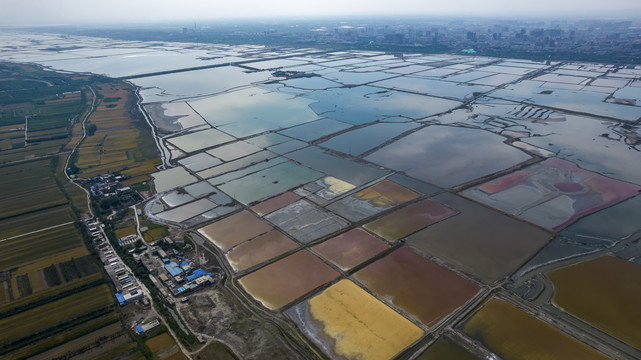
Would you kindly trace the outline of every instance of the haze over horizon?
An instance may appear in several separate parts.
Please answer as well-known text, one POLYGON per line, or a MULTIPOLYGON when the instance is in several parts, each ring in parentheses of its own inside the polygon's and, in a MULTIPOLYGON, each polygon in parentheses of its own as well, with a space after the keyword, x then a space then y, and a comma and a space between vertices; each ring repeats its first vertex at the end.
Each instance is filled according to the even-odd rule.
POLYGON ((408 0, 375 3, 365 0, 346 1, 330 0, 322 2, 287 0, 266 1, 250 0, 241 0, 223 3, 200 0, 164 1, 139 0, 135 1, 113 0, 101 6, 77 0, 61 0, 54 2, 45 2, 38 0, 0 0, 0 26, 33 26, 79 24, 83 25, 98 24, 137 23, 167 21, 183 21, 248 18, 335 16, 398 16, 407 15, 416 16, 545 17, 555 18, 568 17, 609 17, 634 19, 641 17, 641 2, 634 0, 619 0, 607 2, 592 0, 587 1, 571 0, 561 2, 552 0, 542 0, 527 3, 504 0, 493 0, 482 2, 471 0, 460 0, 455 2, 408 0))

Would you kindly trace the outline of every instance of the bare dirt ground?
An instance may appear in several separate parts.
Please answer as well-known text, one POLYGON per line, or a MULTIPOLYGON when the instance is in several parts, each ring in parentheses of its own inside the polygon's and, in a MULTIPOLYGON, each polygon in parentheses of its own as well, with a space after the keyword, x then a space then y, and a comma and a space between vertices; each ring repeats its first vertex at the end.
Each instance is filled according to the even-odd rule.
POLYGON ((188 303, 179 305, 181 313, 192 329, 197 332, 211 336, 228 345, 236 355, 245 360, 258 359, 301 359, 298 355, 287 350, 289 347, 274 325, 259 320, 254 316, 231 295, 227 289, 219 287, 212 287, 191 295, 188 303))

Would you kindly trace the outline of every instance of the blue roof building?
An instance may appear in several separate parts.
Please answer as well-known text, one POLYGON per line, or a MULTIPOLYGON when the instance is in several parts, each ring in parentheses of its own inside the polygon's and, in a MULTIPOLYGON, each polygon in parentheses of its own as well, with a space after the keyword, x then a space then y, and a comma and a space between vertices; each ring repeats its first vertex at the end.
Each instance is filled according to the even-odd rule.
POLYGON ((165 265, 165 267, 170 274, 171 275, 174 277, 175 277, 182 274, 183 272, 183 270, 174 262, 170 262, 170 263, 165 265))
POLYGON ((199 268, 200 269, 195 270, 192 275, 188 276, 187 277, 187 281, 191 281, 201 276, 207 275, 206 274, 204 270, 199 268))
POLYGON ((120 306, 124 305, 126 301, 122 293, 118 292, 119 293, 115 293, 115 295, 118 301, 120 306))

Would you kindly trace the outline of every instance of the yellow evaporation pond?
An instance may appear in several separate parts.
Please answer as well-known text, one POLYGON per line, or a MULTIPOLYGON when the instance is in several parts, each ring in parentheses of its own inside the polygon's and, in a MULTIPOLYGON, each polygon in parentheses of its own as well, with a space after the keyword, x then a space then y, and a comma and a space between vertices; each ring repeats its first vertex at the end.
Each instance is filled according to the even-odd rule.
POLYGON ((345 193, 355 188, 354 185, 339 179, 335 178, 331 176, 328 176, 316 182, 325 189, 319 191, 318 195, 325 199, 331 199, 337 196, 345 193))
POLYGON ((388 180, 384 180, 372 186, 358 192, 353 197, 366 201, 369 201, 372 206, 387 207, 412 200, 420 196, 415 192, 388 180))
POLYGON ((424 334, 421 329, 362 289, 349 280, 342 280, 308 301, 312 317, 323 324, 325 334, 335 340, 335 353, 346 358, 373 359, 389 359, 419 339, 424 334))

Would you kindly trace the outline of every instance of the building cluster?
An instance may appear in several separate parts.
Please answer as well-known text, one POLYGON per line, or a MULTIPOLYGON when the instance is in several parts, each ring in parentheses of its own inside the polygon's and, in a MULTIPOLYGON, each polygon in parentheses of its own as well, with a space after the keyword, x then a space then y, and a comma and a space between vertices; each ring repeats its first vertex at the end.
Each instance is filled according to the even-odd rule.
POLYGON ((100 225, 95 219, 85 219, 87 230, 93 238, 93 242, 106 271, 113 283, 116 290, 115 296, 121 306, 143 297, 143 293, 133 274, 131 274, 113 248, 106 239, 100 225))
MULTIPOLYGON (((610 54, 625 55, 632 59, 641 55, 641 24, 637 21, 582 20, 579 21, 543 20, 440 19, 435 19, 376 20, 357 19, 337 22, 296 24, 296 31, 291 31, 291 24, 271 24, 263 31, 259 31, 254 27, 244 30, 241 26, 230 30, 232 37, 248 38, 269 43, 344 45, 355 46, 369 45, 381 48, 399 46, 406 48, 435 47, 444 51, 459 51, 472 48, 480 53, 509 52, 516 54, 538 53, 568 53, 602 55, 610 54)), ((201 37, 209 30, 203 27, 201 37)))
MULTIPOLYGON (((173 302, 172 297, 181 296, 200 289, 215 283, 222 278, 222 272, 217 267, 211 271, 207 271, 194 265, 194 259, 186 257, 183 253, 174 248, 168 250, 164 250, 157 244, 150 248, 152 255, 151 257, 138 257, 150 273, 150 278, 158 288, 163 296, 171 303, 173 302)), ((169 239, 160 240, 166 244, 174 243, 169 239)))
POLYGON ((127 178, 123 175, 118 175, 111 173, 96 176, 87 180, 88 181, 92 196, 100 198, 107 198, 118 195, 125 195, 131 193, 132 189, 128 186, 124 186, 120 183, 127 178))

